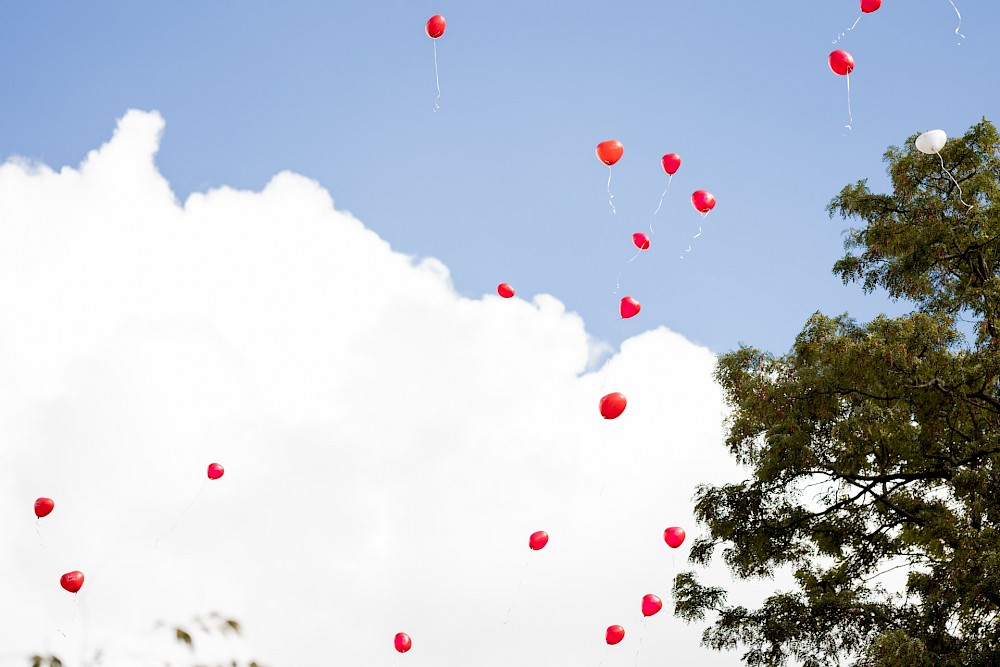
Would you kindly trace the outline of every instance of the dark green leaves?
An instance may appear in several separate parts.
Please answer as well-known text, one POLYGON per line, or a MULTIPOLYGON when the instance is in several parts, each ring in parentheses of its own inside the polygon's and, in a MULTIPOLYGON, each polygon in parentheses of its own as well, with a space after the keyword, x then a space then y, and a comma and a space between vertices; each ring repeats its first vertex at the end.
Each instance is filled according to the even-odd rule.
POLYGON ((717 649, 743 648, 747 665, 778 666, 791 657, 808 665, 835 664, 838 657, 850 657, 867 666, 1000 664, 1000 455, 1000 163, 997 131, 984 120, 961 139, 950 141, 940 155, 959 186, 942 170, 939 158, 914 151, 911 136, 904 149, 890 148, 886 155, 894 192, 872 194, 863 180, 848 186, 830 204, 830 212, 862 222, 846 236, 847 255, 834 266, 843 279, 914 302, 916 311, 900 318, 879 317, 865 325, 842 316, 812 315, 789 352, 781 357, 746 346, 720 357, 715 374, 731 409, 726 442, 734 457, 751 472, 743 483, 697 489, 694 512, 708 533, 693 543, 690 561, 706 566, 719 549, 732 572, 741 578, 766 577, 785 566, 795 573, 795 590, 774 593, 757 609, 727 606, 725 589, 700 584, 693 572, 677 575, 674 590, 677 615, 689 622, 713 619, 703 637, 706 644, 717 649), (908 573, 906 589, 895 593, 878 587, 882 573, 901 567, 908 573), (960 317, 975 324, 976 340, 969 344, 956 327, 960 317))

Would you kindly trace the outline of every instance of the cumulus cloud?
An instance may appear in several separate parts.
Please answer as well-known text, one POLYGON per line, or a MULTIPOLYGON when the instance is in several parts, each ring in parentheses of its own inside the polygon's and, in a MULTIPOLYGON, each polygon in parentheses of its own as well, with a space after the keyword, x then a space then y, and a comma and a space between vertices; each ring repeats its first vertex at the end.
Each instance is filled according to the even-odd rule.
POLYGON ((157 623, 188 625, 214 611, 243 622, 245 639, 194 636, 203 660, 254 657, 273 667, 308 664, 393 665, 392 637, 405 630, 414 640, 400 665, 631 664, 642 633, 640 599, 646 592, 661 595, 666 609, 647 623, 639 663, 734 664, 737 658, 698 649, 699 631, 670 616, 670 585, 688 550, 669 551, 661 538, 665 526, 680 525, 695 533, 690 504, 695 484, 738 477, 722 445, 722 399, 711 377, 714 355, 673 332, 658 328, 628 339, 600 370, 589 369, 597 349, 581 320, 554 298, 459 297, 440 261, 403 256, 344 211, 318 183, 291 173, 279 173, 260 193, 223 188, 178 201, 153 161, 165 126, 159 114, 129 111, 110 140, 76 167, 58 170, 14 159, 0 166, 0 505, 7 547, 0 554, 0 618, 7 661, 32 652, 51 652, 78 666, 102 649, 105 666, 158 664, 169 650, 174 664, 193 659, 157 623), (624 391, 630 402, 623 417, 608 423, 597 412, 598 398, 609 391, 624 391), (58 587, 59 574, 82 569, 87 582, 76 600, 58 587), (36 528, 30 506, 38 495, 54 497, 57 509, 36 528), (629 634, 617 648, 604 646, 604 627, 623 624, 629 634), (550 544, 530 553, 526 539, 536 529, 550 532, 550 544), (221 481, 202 481, 212 460, 226 465, 221 481))

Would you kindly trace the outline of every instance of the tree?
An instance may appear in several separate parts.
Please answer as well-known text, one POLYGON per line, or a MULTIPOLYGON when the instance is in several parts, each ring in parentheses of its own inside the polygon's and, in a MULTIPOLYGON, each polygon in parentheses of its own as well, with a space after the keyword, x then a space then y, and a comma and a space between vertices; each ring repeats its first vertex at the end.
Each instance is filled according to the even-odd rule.
POLYGON ((1000 258, 1000 135, 985 118, 962 138, 949 141, 939 156, 916 152, 911 136, 904 148, 890 147, 885 155, 893 192, 872 193, 864 179, 843 189, 829 204, 828 213, 863 223, 846 233, 845 256, 833 266, 845 283, 860 282, 868 293, 884 288, 892 298, 913 304, 909 315, 859 323, 847 316, 812 315, 787 354, 777 356, 744 345, 720 358, 715 371, 730 407, 726 443, 734 457, 749 469, 750 479, 738 484, 697 488, 696 517, 708 531, 692 545, 691 562, 707 566, 719 546, 730 570, 739 578, 768 577, 784 567, 794 574, 794 590, 773 593, 756 610, 728 604, 725 589, 701 584, 693 571, 675 578, 676 615, 692 623, 713 616, 702 641, 716 650, 744 648, 743 661, 749 666, 783 666, 791 656, 809 666, 838 664, 842 658, 867 667, 1000 665, 1000 258), (896 588, 880 583, 881 575, 894 568, 905 568, 906 584, 896 588))
MULTIPOLYGON (((190 652, 189 659, 198 667, 210 667, 205 659, 196 654, 196 638, 209 640, 241 635, 242 630, 239 622, 230 618, 226 618, 213 611, 205 617, 195 616, 192 620, 193 626, 169 625, 162 623, 156 624, 156 638, 148 638, 157 643, 154 639, 169 639, 186 648, 190 652)), ((62 667, 64 663, 57 656, 37 654, 28 658, 32 667, 62 667)), ((221 663, 217 663, 211 667, 263 667, 256 661, 243 662, 233 659, 227 659, 221 663)), ((102 648, 95 652, 92 659, 88 660, 84 665, 96 667, 105 664, 106 650, 102 648)), ((135 657, 130 658, 134 665, 135 657)))

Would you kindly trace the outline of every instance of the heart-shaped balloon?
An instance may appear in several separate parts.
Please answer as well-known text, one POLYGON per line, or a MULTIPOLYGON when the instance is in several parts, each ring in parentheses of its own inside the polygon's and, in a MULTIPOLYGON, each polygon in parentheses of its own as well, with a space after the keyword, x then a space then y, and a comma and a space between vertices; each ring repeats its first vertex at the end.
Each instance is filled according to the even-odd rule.
POLYGON ((224 473, 224 469, 222 465, 218 463, 211 463, 208 467, 207 471, 207 475, 210 480, 216 480, 222 477, 224 473))
POLYGON ((669 153, 662 157, 661 161, 664 171, 669 175, 674 175, 677 171, 681 163, 681 159, 679 155, 675 153, 669 153))
POLYGON ((693 193, 691 197, 692 204, 696 210, 703 214, 706 214, 714 208, 716 204, 716 199, 710 192, 703 190, 698 190, 693 193))
POLYGON ((640 312, 641 306, 637 300, 630 296, 626 296, 621 299, 620 306, 620 313, 622 318, 625 319, 631 318, 640 312))
POLYGON ((650 245, 650 241, 648 236, 644 233, 634 233, 632 237, 633 242, 636 247, 641 250, 645 250, 649 249, 650 245))
POLYGON ((596 150, 597 157, 605 164, 610 166, 615 164, 623 156, 623 146, 620 141, 614 140, 609 140, 598 144, 596 150))
POLYGON ((410 650, 412 646, 411 638, 405 633, 396 633, 394 640, 394 645, 396 650, 400 653, 404 653, 410 650))
POLYGON ((646 594, 642 600, 642 612, 644 616, 652 616, 659 612, 662 608, 662 601, 658 596, 651 594, 646 594))
POLYGON ((498 294, 503 298, 510 298, 514 296, 515 292, 511 285, 506 283, 502 283, 498 285, 497 290, 498 294))
POLYGON ((625 396, 619 392, 615 392, 606 395, 600 399, 600 413, 606 419, 614 419, 621 415, 626 407, 627 402, 625 396))
POLYGON ((860 5, 862 13, 871 13, 876 11, 881 7, 882 0, 861 0, 860 5))
POLYGON ((440 37, 445 33, 446 23, 445 18, 441 15, 433 15, 427 22, 425 26, 425 30, 428 36, 435 40, 440 37))
POLYGON ((664 532, 664 539, 667 545, 672 548, 678 548, 683 542, 686 536, 684 529, 679 527, 668 527, 664 532))
POLYGON ((606 631, 606 641, 608 645, 615 645, 619 643, 623 640, 625 633, 623 626, 619 625, 610 625, 606 631))
POLYGON ((78 571, 74 571, 64 574, 60 579, 60 584, 67 592, 76 593, 81 589, 84 582, 84 576, 82 572, 78 571))
POLYGON ((830 53, 828 60, 831 70, 836 74, 842 76, 849 74, 853 70, 855 65, 853 57, 847 52, 843 50, 836 50, 830 53))
POLYGON ((548 534, 544 531, 538 531, 529 536, 529 547, 533 550, 540 550, 545 547, 549 539, 548 534))
POLYGON ((41 518, 46 516, 52 512, 54 508, 54 501, 50 498, 40 497, 35 501, 34 510, 37 518, 41 518))

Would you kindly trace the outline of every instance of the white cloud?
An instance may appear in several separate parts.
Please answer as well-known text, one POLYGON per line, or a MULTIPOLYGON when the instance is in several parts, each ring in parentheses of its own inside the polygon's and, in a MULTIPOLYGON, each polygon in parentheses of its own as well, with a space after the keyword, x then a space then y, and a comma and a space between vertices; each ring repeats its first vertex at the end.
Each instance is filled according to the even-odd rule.
POLYGON ((634 337, 598 372, 587 371, 601 347, 591 342, 581 319, 553 298, 458 297, 441 262, 402 256, 350 215, 335 210, 330 195, 312 180, 282 172, 259 193, 222 188, 178 202, 153 162, 164 124, 159 114, 130 111, 109 141, 73 170, 9 161, 0 168, 0 507, 6 547, 0 554, 0 623, 5 639, 0 658, 51 650, 72 665, 104 646, 106 666, 136 665, 160 643, 176 649, 157 621, 190 625, 190 617, 216 611, 243 621, 247 643, 214 649, 196 636, 200 650, 252 654, 271 667, 311 664, 394 665, 393 634, 408 631, 414 644, 398 665, 461 665, 632 664, 641 629, 640 598, 651 591, 664 598, 665 611, 649 620, 639 664, 676 656, 684 664, 733 665, 738 658, 697 648, 701 628, 686 626, 670 615, 670 584, 696 532, 689 504, 696 482, 719 482, 737 475, 722 445, 720 391, 711 378, 713 354, 662 328, 634 337), (609 391, 624 391, 630 402, 623 417, 608 423, 598 415, 598 398, 609 391), (58 587, 59 575, 74 568, 87 576, 74 617, 74 599, 58 587), (55 498, 56 510, 34 531, 31 504, 41 494, 55 498), (668 524, 688 528, 688 544, 671 554, 661 539, 668 524), (606 648, 603 629, 613 622, 626 626, 625 642, 606 648), (542 528, 552 535, 546 550, 528 552, 528 535, 542 528), (226 465, 223 479, 203 484, 208 462, 226 465))

